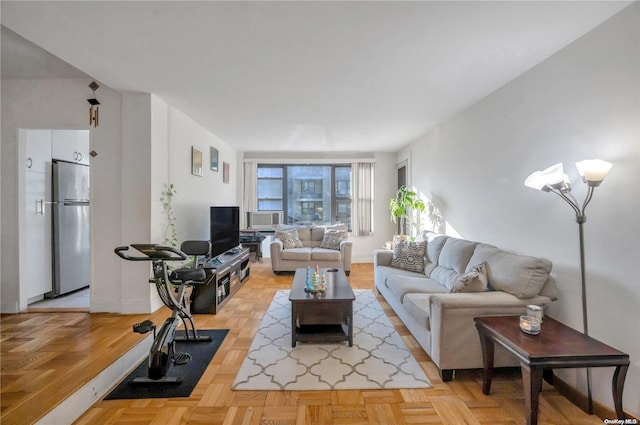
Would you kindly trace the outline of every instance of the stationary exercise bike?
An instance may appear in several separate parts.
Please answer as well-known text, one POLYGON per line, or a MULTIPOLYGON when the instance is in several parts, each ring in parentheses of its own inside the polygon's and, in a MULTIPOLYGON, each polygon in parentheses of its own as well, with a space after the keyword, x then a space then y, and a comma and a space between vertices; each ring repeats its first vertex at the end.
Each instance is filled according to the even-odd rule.
POLYGON ((142 334, 154 331, 154 340, 149 352, 148 363, 148 377, 136 377, 129 383, 181 383, 180 377, 170 377, 166 375, 171 364, 180 365, 187 364, 191 359, 189 353, 176 353, 175 348, 175 341, 194 342, 201 342, 212 341, 210 336, 199 335, 185 301, 185 291, 190 286, 206 284, 206 274, 204 270, 198 267, 198 255, 208 255, 210 251, 210 241, 184 241, 181 246, 181 250, 169 247, 152 244, 130 244, 133 248, 146 256, 131 256, 124 253, 129 250, 128 246, 117 247, 114 251, 121 258, 131 261, 152 261, 153 277, 148 281, 154 284, 163 303, 172 310, 171 316, 167 318, 158 331, 152 321, 146 320, 133 326, 133 331, 142 334), (188 255, 194 255, 192 268, 181 268, 169 272, 166 262, 171 261, 183 261, 188 259, 188 255), (177 337, 175 334, 180 319, 184 325, 185 337, 177 337))

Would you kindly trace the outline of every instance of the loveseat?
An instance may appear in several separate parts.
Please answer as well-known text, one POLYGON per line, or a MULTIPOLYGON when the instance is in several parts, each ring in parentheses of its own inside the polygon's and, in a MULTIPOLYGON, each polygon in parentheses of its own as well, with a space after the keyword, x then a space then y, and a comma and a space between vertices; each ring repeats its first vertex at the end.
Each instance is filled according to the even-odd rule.
POLYGON ((294 271, 298 268, 319 266, 325 268, 335 267, 343 269, 348 276, 351 269, 352 241, 347 239, 348 234, 346 225, 342 224, 327 226, 301 226, 279 225, 276 229, 273 240, 270 245, 270 251, 272 270, 276 273, 284 271, 294 271))
MULTIPOLYGON (((542 306, 557 299, 557 288, 554 280, 550 275, 552 264, 546 259, 514 254, 489 245, 428 232, 423 234, 420 242, 400 242, 393 250, 378 250, 374 252, 374 278, 375 286, 439 369, 442 381, 451 381, 456 369, 474 369, 483 367, 480 341, 473 318, 479 316, 525 314, 527 304, 533 304, 542 306)), ((495 367, 518 366, 517 361, 501 347, 496 346, 495 367)))

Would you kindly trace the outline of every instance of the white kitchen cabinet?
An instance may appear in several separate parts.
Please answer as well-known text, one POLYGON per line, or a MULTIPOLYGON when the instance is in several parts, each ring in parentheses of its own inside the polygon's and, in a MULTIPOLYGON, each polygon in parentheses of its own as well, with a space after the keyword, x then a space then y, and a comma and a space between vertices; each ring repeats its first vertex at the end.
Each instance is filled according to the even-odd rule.
POLYGON ((29 299, 40 296, 52 291, 52 222, 51 218, 52 212, 52 204, 48 203, 50 199, 51 189, 50 183, 51 168, 50 163, 45 172, 26 171, 25 187, 26 191, 22 231, 24 235, 23 241, 25 245, 24 250, 26 254, 25 258, 20 257, 20 273, 21 287, 26 290, 26 294, 29 299))
POLYGON ((25 156, 24 158, 26 170, 30 171, 43 172, 47 171, 47 167, 51 162, 52 130, 26 129, 19 129, 19 137, 24 140, 20 142, 25 144, 25 156))
POLYGON ((65 161, 89 165, 90 134, 89 130, 52 130, 52 158, 65 161))

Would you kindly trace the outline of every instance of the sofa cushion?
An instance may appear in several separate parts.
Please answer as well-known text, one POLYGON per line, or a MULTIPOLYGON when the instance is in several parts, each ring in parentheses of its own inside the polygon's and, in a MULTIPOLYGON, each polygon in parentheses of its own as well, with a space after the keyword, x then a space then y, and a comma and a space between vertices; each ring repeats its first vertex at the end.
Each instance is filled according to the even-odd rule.
POLYGON ((388 266, 378 266, 374 268, 374 280, 388 287, 387 282, 390 277, 395 275, 415 277, 421 278, 425 278, 423 274, 418 272, 413 272, 395 268, 388 266))
POLYGON ((303 248, 298 248, 284 249, 281 253, 280 257, 284 260, 292 260, 307 261, 311 260, 312 248, 308 247, 301 247, 303 248))
POLYGON ((531 298, 539 294, 549 277, 552 265, 549 260, 506 252, 490 245, 478 244, 469 264, 486 263, 489 288, 493 290, 500 290, 511 294, 521 299, 531 298))
POLYGON ((404 298, 402 304, 408 313, 419 323, 426 327, 427 330, 431 331, 430 322, 430 313, 429 304, 431 295, 422 293, 407 293, 404 298))
POLYGON ((488 281, 485 263, 480 264, 472 267, 456 281, 454 282, 453 286, 449 288, 451 292, 483 292, 487 290, 488 286, 488 281))
POLYGON ((464 273, 468 263, 474 252, 477 242, 474 242, 450 237, 446 241, 442 249, 438 258, 438 266, 445 267, 453 270, 459 273, 464 273))
POLYGON ((426 242, 422 241, 418 242, 403 241, 399 241, 395 247, 391 263, 391 267, 417 272, 423 272, 425 265, 425 258, 426 242))
POLYGON ((304 247, 298 235, 298 230, 294 228, 289 229, 277 230, 274 235, 274 237, 279 239, 282 241, 284 249, 299 248, 304 247))
POLYGON ((295 229, 297 230, 299 239, 304 242, 311 240, 311 229, 309 226, 299 225, 294 225, 280 224, 276 226, 276 232, 282 230, 286 230, 295 229))
POLYGON ((315 247, 311 249, 311 260, 326 261, 341 261, 341 252, 338 250, 329 249, 321 248, 315 248, 315 247))
MULTIPOLYGON (((310 234, 310 238, 312 241, 321 242, 324 236, 325 230, 338 230, 348 232, 347 224, 337 223, 335 224, 329 225, 315 226, 311 227, 310 234)), ((346 238, 346 232, 345 235, 346 238)), ((320 246, 319 245, 314 246, 320 246)))
POLYGON ((430 277, 431 273, 438 263, 438 258, 444 245, 449 237, 431 232, 427 232, 423 237, 427 241, 426 262, 424 273, 426 277, 430 277))
POLYGON ((340 242, 348 236, 346 231, 331 229, 325 229, 322 241, 320 244, 320 248, 323 248, 335 250, 340 250, 340 242))
POLYGON ((424 293, 428 294, 437 293, 448 293, 448 290, 429 278, 404 275, 391 275, 387 277, 386 285, 394 295, 401 302, 403 302, 405 295, 409 293, 424 293))
POLYGON ((445 242, 438 259, 438 264, 433 268, 429 277, 450 290, 455 287, 460 280, 477 244, 478 243, 450 237, 445 242))

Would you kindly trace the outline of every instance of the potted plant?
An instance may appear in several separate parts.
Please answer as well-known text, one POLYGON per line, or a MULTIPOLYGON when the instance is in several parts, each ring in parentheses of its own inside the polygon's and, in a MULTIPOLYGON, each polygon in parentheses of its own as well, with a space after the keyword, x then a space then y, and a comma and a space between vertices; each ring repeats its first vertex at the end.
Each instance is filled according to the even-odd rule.
POLYGON ((406 238, 405 232, 407 225, 407 220, 415 211, 424 212, 426 207, 424 202, 420 198, 417 193, 408 188, 403 185, 398 190, 395 197, 390 200, 389 206, 393 222, 396 223, 400 220, 400 228, 401 238, 406 238))
POLYGON ((163 206, 163 212, 165 220, 163 232, 164 239, 163 240, 163 245, 177 248, 177 235, 175 225, 175 217, 172 208, 172 199, 176 191, 173 184, 165 184, 164 189, 161 194, 160 200, 163 206))

